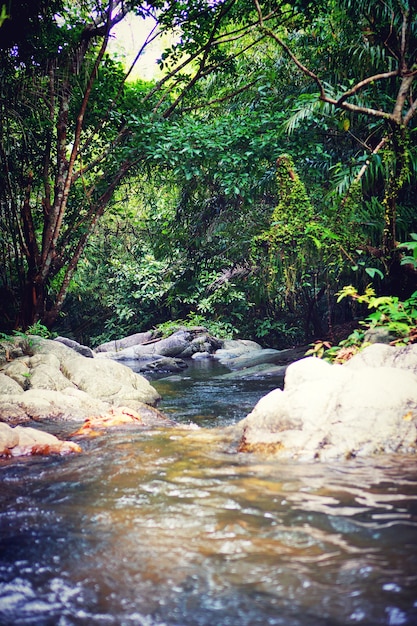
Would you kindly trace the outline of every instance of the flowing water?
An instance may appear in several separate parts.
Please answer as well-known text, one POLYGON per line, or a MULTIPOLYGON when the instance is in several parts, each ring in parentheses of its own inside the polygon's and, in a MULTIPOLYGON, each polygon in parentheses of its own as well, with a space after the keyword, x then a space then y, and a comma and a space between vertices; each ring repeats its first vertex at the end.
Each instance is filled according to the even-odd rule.
POLYGON ((199 429, 122 430, 83 442, 84 454, 66 457, 34 458, 0 461, 0 624, 14 626, 96 626, 278 626, 417 625, 417 466, 415 457, 359 459, 330 464, 284 462, 236 453, 221 426, 243 417, 272 382, 246 383, 206 381, 202 365, 196 371, 154 383, 166 398, 160 407, 172 417, 206 426, 199 429))

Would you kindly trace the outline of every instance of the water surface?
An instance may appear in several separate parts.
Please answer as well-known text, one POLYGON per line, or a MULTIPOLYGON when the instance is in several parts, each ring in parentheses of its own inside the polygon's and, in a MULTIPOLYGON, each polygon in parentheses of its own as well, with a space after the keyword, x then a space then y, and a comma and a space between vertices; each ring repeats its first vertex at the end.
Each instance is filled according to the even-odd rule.
MULTIPOLYGON (((278 626, 417 625, 417 469, 415 457, 382 457, 329 464, 282 462, 234 452, 232 443, 221 428, 196 429, 118 430, 107 436, 83 442, 83 455, 0 461, 0 624, 22 626, 112 625, 117 626, 278 626)), ((227 396, 227 386, 217 382, 216 394, 197 408, 196 399, 212 393, 203 389, 200 375, 194 383, 186 379, 184 396, 180 378, 156 383, 165 389, 169 413, 192 423, 192 410, 198 412, 195 422, 227 423, 247 413, 245 402, 257 393, 252 383, 245 392, 243 382, 227 396), (192 396, 193 384, 199 390, 192 402, 181 398, 192 396), (215 417, 210 419, 210 406, 216 397, 215 417), (239 395, 247 396, 239 410, 239 395)))

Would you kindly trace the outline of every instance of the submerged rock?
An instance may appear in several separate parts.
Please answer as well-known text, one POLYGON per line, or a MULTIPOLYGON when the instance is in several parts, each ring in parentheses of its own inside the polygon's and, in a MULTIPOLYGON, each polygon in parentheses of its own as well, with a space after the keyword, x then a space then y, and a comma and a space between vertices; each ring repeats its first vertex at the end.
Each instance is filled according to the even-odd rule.
POLYGON ((153 372, 169 373, 171 372, 176 373, 182 371, 188 367, 187 363, 182 359, 174 357, 166 357, 159 355, 150 355, 142 356, 130 359, 123 358, 119 359, 117 356, 111 360, 121 361, 124 364, 132 368, 136 372, 148 373, 153 372))
POLYGON ((261 399, 250 414, 236 426, 240 451, 270 453, 286 458, 298 458, 303 460, 344 458, 381 453, 414 453, 417 448, 417 344, 401 348, 374 344, 364 350, 344 365, 332 365, 313 357, 305 358, 290 365, 286 372, 284 390, 275 389, 261 399))
POLYGON ((244 379, 247 380, 272 378, 275 379, 276 384, 282 384, 287 367, 286 365, 277 365, 266 363, 260 363, 260 364, 242 369, 234 369, 230 372, 219 376, 222 380, 240 380, 244 379))
POLYGON ((87 418, 84 423, 72 436, 82 436, 93 437, 102 434, 112 428, 129 425, 137 426, 140 425, 145 425, 149 426, 152 420, 157 426, 162 424, 169 425, 176 424, 167 418, 155 408, 144 405, 139 412, 126 407, 113 408, 104 414, 87 418))

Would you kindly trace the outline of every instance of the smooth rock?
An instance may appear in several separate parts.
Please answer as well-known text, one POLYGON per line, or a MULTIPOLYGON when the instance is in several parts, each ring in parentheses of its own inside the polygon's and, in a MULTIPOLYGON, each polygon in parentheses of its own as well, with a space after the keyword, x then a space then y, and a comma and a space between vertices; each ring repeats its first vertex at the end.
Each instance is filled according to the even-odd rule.
POLYGON ((169 337, 144 344, 140 344, 125 348, 115 352, 100 353, 100 356, 105 356, 113 360, 121 361, 139 359, 145 356, 155 355, 169 357, 176 357, 188 348, 190 343, 188 335, 185 331, 178 331, 169 337))
POLYGON ((61 372, 59 360, 53 355, 37 355, 31 358, 29 362, 30 373, 28 381, 28 389, 47 389, 57 391, 62 391, 68 388, 76 388, 76 385, 72 382, 61 372))
POLYGON ((250 414, 236 426, 240 436, 239 447, 241 451, 265 453, 304 460, 344 458, 381 453, 414 453, 417 449, 417 375, 415 371, 417 363, 417 345, 395 348, 375 344, 367 348, 344 365, 331 365, 317 358, 309 357, 291 364, 286 371, 284 390, 274 390, 261 399, 250 414))
POLYGON ((121 350, 140 344, 142 344, 153 339, 155 334, 151 331, 135 333, 126 337, 116 340, 111 341, 101 344, 95 348, 94 352, 98 353, 105 352, 118 352, 121 350))
POLYGON ((221 375, 217 378, 235 380, 246 380, 264 378, 274 378, 279 385, 281 385, 284 378, 287 367, 286 365, 277 365, 266 363, 261 363, 261 364, 246 368, 232 371, 221 375))
POLYGON ((249 340, 224 340, 222 347, 216 350, 214 357, 222 363, 227 363, 228 360, 233 359, 245 353, 262 349, 261 345, 256 342, 249 340))
POLYGON ((89 416, 105 413, 112 407, 125 406, 135 410, 146 405, 155 405, 160 399, 159 394, 145 378, 119 363, 111 361, 85 357, 59 342, 36 337, 32 344, 33 357, 24 356, 4 365, 0 372, 0 419, 14 424, 31 420, 39 420, 47 418, 82 420, 89 416))
POLYGON ((364 367, 390 367, 410 370, 417 375, 417 344, 411 344, 403 347, 399 347, 382 344, 372 344, 354 356, 355 357, 346 362, 344 366, 349 369, 358 369, 364 367))
POLYGON ((47 419, 54 419, 80 421, 91 415, 104 413, 110 409, 110 404, 92 397, 88 394, 76 388, 59 391, 41 388, 28 390, 20 394, 5 394, 0 397, 0 420, 10 423, 15 424, 31 421, 41 421, 47 419))
POLYGON ((280 359, 280 351, 273 349, 255 349, 239 355, 233 358, 224 358, 218 359, 221 363, 231 369, 237 369, 239 370, 247 368, 251 368, 258 365, 270 363, 274 363, 280 359))
POLYGON ((62 367, 63 374, 79 389, 87 393, 92 397, 115 404, 125 401, 133 400, 152 405, 156 404, 161 397, 146 379, 119 363, 109 360, 86 359, 80 356, 76 356, 72 359, 67 360, 62 367))
POLYGON ((25 362, 13 361, 2 368, 0 372, 0 395, 22 393, 28 382, 28 377, 30 373, 29 367, 25 362))
POLYGON ((75 341, 65 337, 56 337, 54 340, 62 343, 67 346, 71 348, 76 352, 88 358, 94 358, 94 352, 90 347, 82 345, 75 341))
POLYGON ((19 439, 18 433, 15 428, 13 428, 5 423, 0 422, 0 456, 6 456, 10 455, 10 450, 17 445, 18 445, 19 439))

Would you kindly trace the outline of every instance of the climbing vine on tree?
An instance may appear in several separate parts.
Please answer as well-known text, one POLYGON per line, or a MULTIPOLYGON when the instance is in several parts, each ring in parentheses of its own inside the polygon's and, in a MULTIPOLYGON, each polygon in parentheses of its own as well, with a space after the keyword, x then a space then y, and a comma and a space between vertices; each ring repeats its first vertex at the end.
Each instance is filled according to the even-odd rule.
POLYGON ((253 262, 259 266, 259 272, 267 273, 268 278, 265 282, 270 299, 277 293, 277 287, 284 281, 287 301, 294 296, 297 286, 297 281, 305 268, 309 247, 306 243, 308 238, 308 230, 313 218, 313 209, 304 185, 296 171, 291 155, 285 154, 278 158, 276 165, 276 180, 278 196, 278 204, 271 214, 271 226, 253 239, 253 262))

